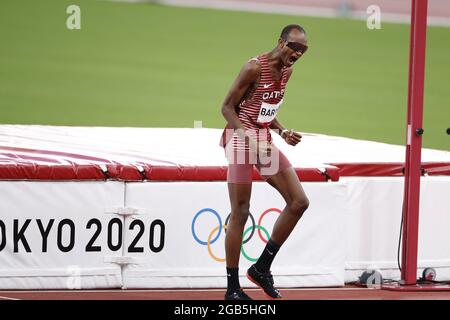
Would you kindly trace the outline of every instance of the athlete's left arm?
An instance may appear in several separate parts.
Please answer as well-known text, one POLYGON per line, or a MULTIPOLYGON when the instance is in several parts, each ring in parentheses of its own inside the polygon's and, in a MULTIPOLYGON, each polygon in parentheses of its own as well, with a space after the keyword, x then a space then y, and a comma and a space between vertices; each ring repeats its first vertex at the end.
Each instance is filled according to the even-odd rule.
POLYGON ((284 130, 286 129, 278 120, 277 118, 274 118, 271 123, 269 127, 273 130, 277 132, 277 133, 281 135, 283 131, 284 130))
MULTIPOLYGON (((278 120, 276 117, 271 123, 269 127, 273 130, 280 134, 283 139, 289 144, 294 146, 300 142, 302 137, 301 134, 293 130, 289 130, 284 127, 278 120)), ((288 81, 292 73, 292 68, 288 69, 287 79, 288 81)))
POLYGON ((272 122, 270 126, 271 129, 276 131, 285 141, 287 143, 294 146, 301 142, 302 135, 294 130, 289 130, 287 129, 275 118, 272 122))

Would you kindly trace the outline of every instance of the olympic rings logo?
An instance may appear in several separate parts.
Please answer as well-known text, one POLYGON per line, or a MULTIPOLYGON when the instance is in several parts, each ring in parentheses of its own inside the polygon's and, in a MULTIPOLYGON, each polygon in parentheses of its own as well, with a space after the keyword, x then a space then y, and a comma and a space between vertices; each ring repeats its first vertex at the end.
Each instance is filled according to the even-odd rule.
MULTIPOLYGON (((229 213, 223 225, 222 220, 217 211, 211 208, 204 208, 196 213, 192 221, 191 230, 194 240, 201 245, 206 246, 209 254, 212 259, 218 262, 225 262, 225 258, 219 257, 212 252, 211 245, 217 241, 223 232, 225 233, 230 217, 229 213), (200 239, 197 235, 195 228, 198 218, 205 214, 212 214, 217 220, 217 226, 212 229, 207 237, 206 241, 200 239)), ((257 258, 250 257, 245 250, 244 245, 248 243, 253 237, 256 230, 260 239, 263 243, 267 243, 270 236, 269 232, 266 228, 262 226, 262 221, 266 215, 272 212, 280 214, 283 212, 276 208, 269 208, 262 213, 256 225, 254 216, 250 213, 249 217, 252 225, 245 229, 243 233, 243 239, 241 247, 241 253, 246 259, 252 262, 256 262, 257 258)))

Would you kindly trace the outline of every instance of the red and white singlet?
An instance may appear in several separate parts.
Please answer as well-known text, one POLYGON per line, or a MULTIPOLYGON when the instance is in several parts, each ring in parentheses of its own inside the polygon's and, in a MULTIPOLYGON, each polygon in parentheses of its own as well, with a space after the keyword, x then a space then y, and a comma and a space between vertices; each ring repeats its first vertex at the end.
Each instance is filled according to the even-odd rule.
MULTIPOLYGON (((270 71, 267 54, 263 54, 250 60, 259 60, 261 68, 260 80, 257 87, 250 98, 246 100, 242 100, 237 109, 239 119, 245 128, 247 133, 257 140, 271 142, 270 125, 275 118, 283 100, 286 84, 289 79, 288 67, 283 67, 281 79, 274 79, 270 71)), ((233 149, 244 150, 249 148, 245 146, 244 141, 238 137, 236 133, 230 134, 232 127, 228 124, 224 130, 220 145, 224 146, 232 139, 233 149)))

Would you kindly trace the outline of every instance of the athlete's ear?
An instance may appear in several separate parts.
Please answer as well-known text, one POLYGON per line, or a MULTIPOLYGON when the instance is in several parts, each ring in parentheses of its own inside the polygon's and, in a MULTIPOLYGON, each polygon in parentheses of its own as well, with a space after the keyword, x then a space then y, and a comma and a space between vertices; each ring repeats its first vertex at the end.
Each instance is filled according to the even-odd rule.
POLYGON ((281 48, 283 48, 285 46, 286 42, 281 38, 279 38, 278 42, 278 46, 281 48))

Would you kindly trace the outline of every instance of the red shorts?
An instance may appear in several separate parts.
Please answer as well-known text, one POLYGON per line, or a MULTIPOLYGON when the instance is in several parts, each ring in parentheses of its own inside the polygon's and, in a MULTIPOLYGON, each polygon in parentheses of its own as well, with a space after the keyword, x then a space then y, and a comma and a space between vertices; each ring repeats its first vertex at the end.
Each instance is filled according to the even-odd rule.
POLYGON ((269 155, 257 155, 256 152, 247 150, 234 150, 230 149, 226 152, 228 163, 228 170, 227 179, 228 183, 252 183, 253 169, 254 165, 261 176, 265 180, 292 166, 291 164, 284 154, 273 144, 271 144, 271 151, 269 155))

